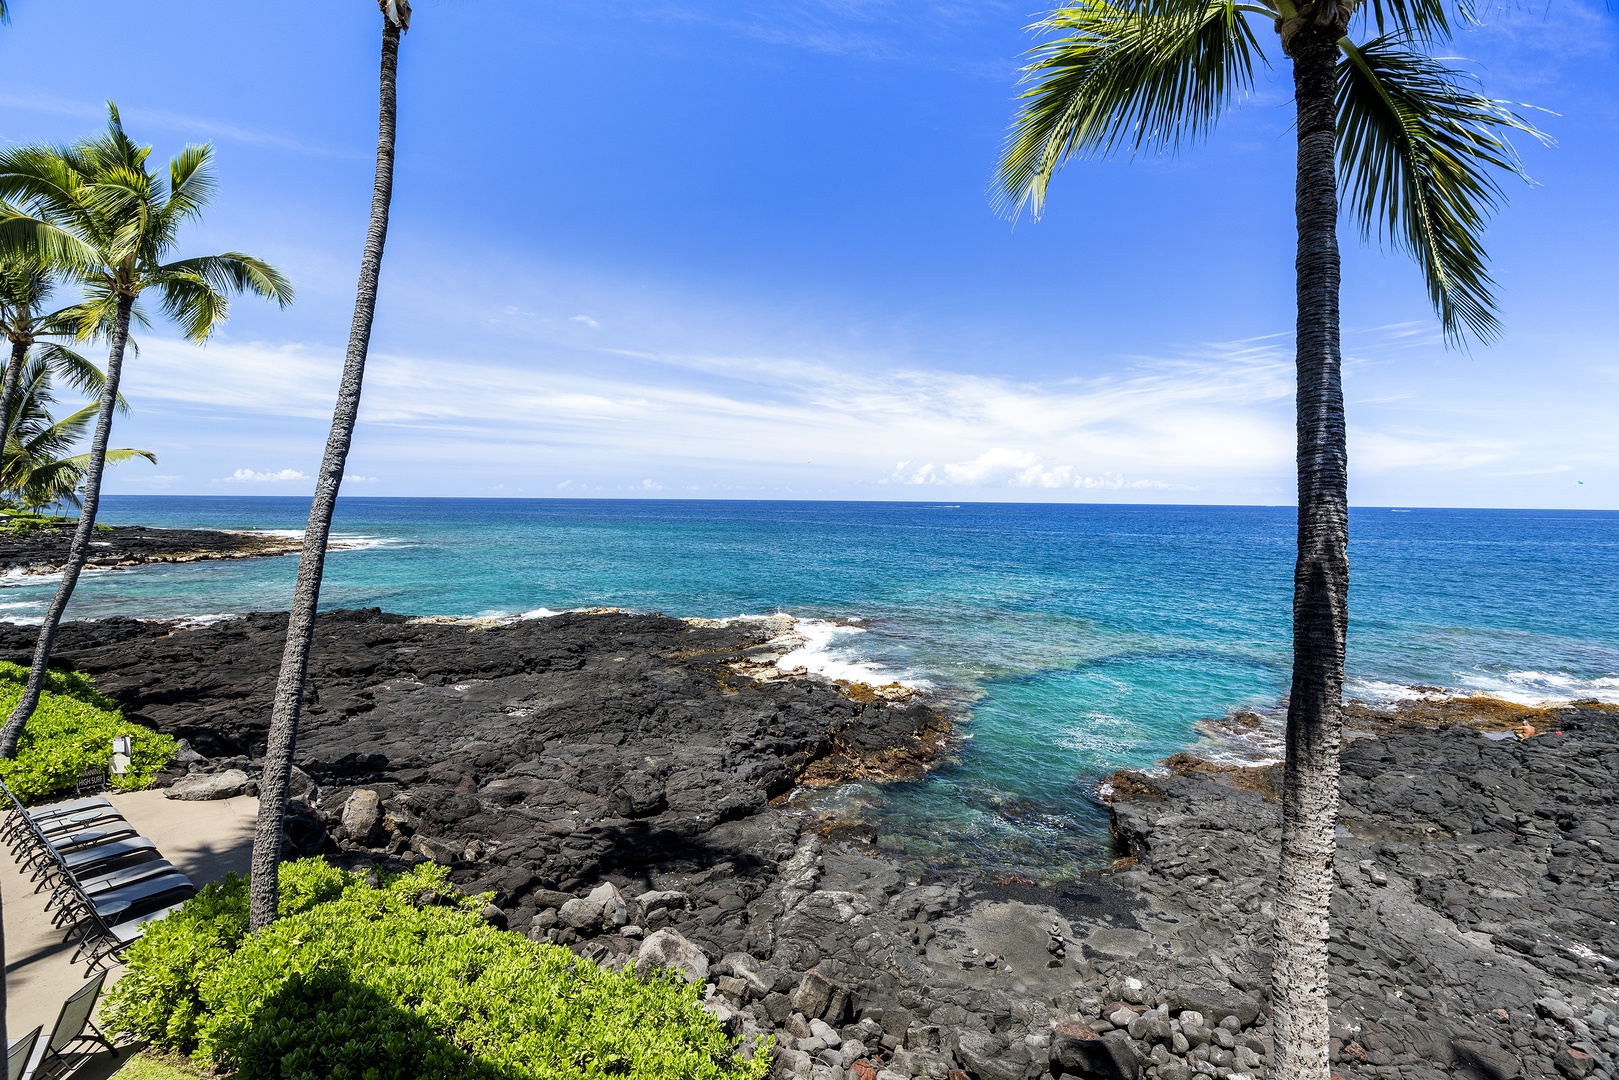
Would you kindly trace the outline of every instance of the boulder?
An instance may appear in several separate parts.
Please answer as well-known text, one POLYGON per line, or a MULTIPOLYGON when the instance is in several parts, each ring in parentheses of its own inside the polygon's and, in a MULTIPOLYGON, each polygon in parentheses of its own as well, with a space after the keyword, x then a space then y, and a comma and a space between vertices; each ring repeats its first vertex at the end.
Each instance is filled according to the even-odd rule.
POLYGON ((457 842, 441 840, 418 835, 412 838, 410 846, 411 850, 434 863, 449 866, 461 861, 465 853, 465 846, 457 842))
POLYGON ((616 886, 609 882, 604 882, 585 897, 570 899, 562 904, 558 913, 559 922, 576 930, 615 929, 626 925, 628 920, 628 906, 616 886))
POLYGON ((245 771, 238 769, 230 769, 220 773, 186 777, 165 790, 165 798, 184 801, 206 801, 226 799, 248 793, 249 789, 256 786, 245 771))
POLYGON ((182 738, 177 740, 177 747, 170 764, 188 765, 207 760, 205 756, 195 750, 187 739, 182 738))
POLYGON ((792 996, 792 1008, 808 1018, 816 1018, 835 1024, 841 1023, 848 1012, 852 995, 848 987, 831 979, 817 971, 813 970, 805 973, 792 996))
POLYGON ((1559 1047, 1554 1058, 1555 1067, 1571 1080, 1582 1080, 1592 1072, 1595 1066, 1592 1056, 1578 1049, 1565 1044, 1559 1047))
POLYGON ((955 1057, 968 1072, 981 1080, 1025 1080, 1026 1070, 1021 1064, 1010 1059, 1006 1041, 991 1033, 967 1028, 960 1030, 955 1039, 955 1057))
POLYGON ((610 882, 604 882, 587 895, 587 899, 597 903, 600 908, 600 922, 604 929, 614 929, 625 926, 628 921, 628 906, 618 888, 610 882))
POLYGON ((1099 1035, 1083 1022, 1065 1021, 1055 1025, 1050 1046, 1050 1065, 1055 1075, 1073 1075, 1095 1080, 1137 1080, 1139 1063, 1122 1032, 1108 1032, 1109 1037, 1099 1035))
POLYGON ((1235 1017, 1243 1028, 1255 1023, 1260 1011, 1260 1001, 1246 994, 1231 990, 1182 988, 1173 990, 1166 995, 1166 999, 1172 1010, 1196 1010, 1210 1026, 1217 1026, 1227 1017, 1235 1017))
POLYGON ((651 891, 633 898, 641 913, 641 922, 653 912, 660 909, 685 909, 690 906, 690 898, 687 893, 675 890, 666 890, 662 891, 651 891))
POLYGON ((1512 1080, 1522 1072, 1521 1062, 1514 1055, 1497 1045, 1477 1040, 1457 1039, 1452 1041, 1451 1046, 1459 1063, 1470 1067, 1488 1080, 1512 1080))
POLYGON ((663 929, 647 937, 641 944, 634 966, 637 975, 645 979, 659 970, 670 968, 681 974, 688 982, 701 983, 706 979, 709 967, 708 960, 701 950, 674 930, 663 929))
POLYGON ((358 789, 351 793, 344 803, 340 813, 340 823, 344 835, 353 842, 364 845, 371 845, 381 840, 382 802, 378 793, 370 789, 358 789))
POLYGON ((715 972, 721 975, 734 977, 745 987, 746 993, 755 999, 762 999, 771 993, 775 980, 775 972, 747 953, 734 952, 726 955, 715 967, 715 972))

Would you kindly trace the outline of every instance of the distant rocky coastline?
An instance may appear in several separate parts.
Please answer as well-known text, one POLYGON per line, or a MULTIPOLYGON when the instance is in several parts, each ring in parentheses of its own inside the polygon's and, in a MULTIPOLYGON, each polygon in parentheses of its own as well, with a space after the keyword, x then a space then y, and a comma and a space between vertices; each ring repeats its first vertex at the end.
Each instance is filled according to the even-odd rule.
MULTIPOLYGON (((792 647, 790 620, 706 623, 605 611, 523 621, 426 621, 366 610, 321 616, 289 836, 297 849, 364 867, 442 861, 465 891, 494 893, 489 920, 613 965, 674 966, 706 984, 709 1006, 743 1036, 777 1036, 776 1076, 822 1080, 1019 1080, 1074 1075, 1103 1080, 1258 1080, 1272 1049, 1265 1001, 1278 821, 1275 768, 1246 769, 1180 756, 1161 775, 1121 774, 1110 783, 1116 866, 1051 888, 986 872, 973 880, 922 879, 874 845, 796 813, 788 797, 798 784, 917 775, 950 750, 950 718, 921 695, 849 687, 780 672, 774 661, 792 647)), ((1333 1070, 1349 1080, 1619 1079, 1619 713, 1597 704, 1538 710, 1534 739, 1488 738, 1517 714, 1476 702, 1358 716, 1345 749, 1333 948, 1333 1070)), ((188 798, 236 793, 251 785, 263 740, 285 616, 250 615, 195 629, 123 619, 63 626, 58 662, 87 672, 139 722, 186 738, 190 748, 163 781, 188 798)), ((0 657, 25 658, 31 633, 1 628, 0 657)))
MULTIPOLYGON (((136 526, 113 526, 97 529, 87 565, 102 568, 130 567, 158 563, 173 563, 297 554, 302 544, 300 537, 269 533, 190 529, 165 529, 136 526)), ((66 565, 74 529, 74 522, 24 530, 0 529, 0 573, 44 574, 58 572, 66 565)))

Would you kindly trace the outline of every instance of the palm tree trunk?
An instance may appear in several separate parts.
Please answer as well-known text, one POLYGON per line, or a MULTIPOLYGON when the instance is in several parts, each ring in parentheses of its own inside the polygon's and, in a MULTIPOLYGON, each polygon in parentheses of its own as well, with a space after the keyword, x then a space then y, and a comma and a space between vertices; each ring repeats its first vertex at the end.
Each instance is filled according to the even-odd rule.
POLYGON ((9 437, 12 415, 20 379, 21 370, 26 359, 29 343, 25 341, 14 341, 12 345, 12 353, 4 375, 3 386, 0 386, 0 438, 9 437))
POLYGON ((1334 154, 1337 30, 1314 26, 1301 29, 1291 42, 1297 111, 1297 403, 1298 545, 1295 575, 1293 677, 1287 717, 1282 836, 1276 907, 1272 995, 1276 1056, 1270 1075, 1287 1080, 1329 1080, 1327 1004, 1329 909, 1333 877, 1348 587, 1347 454, 1340 368, 1338 211, 1334 154))
POLYGON ((48 609, 38 638, 28 681, 19 702, 0 731, 0 758, 12 758, 25 725, 37 707, 59 625, 87 559, 93 537, 112 421, 118 399, 118 390, 133 301, 132 296, 120 296, 91 449, 79 519, 59 586, 48 609))
POLYGON ((385 14, 381 57, 379 134, 373 202, 358 284, 356 308, 332 425, 309 516, 273 707, 259 796, 260 802, 251 862, 250 927, 255 931, 273 922, 277 915, 278 879, 287 791, 300 715, 329 532, 356 421, 378 289, 379 276, 387 232, 393 174, 396 115, 396 79, 400 29, 385 14))

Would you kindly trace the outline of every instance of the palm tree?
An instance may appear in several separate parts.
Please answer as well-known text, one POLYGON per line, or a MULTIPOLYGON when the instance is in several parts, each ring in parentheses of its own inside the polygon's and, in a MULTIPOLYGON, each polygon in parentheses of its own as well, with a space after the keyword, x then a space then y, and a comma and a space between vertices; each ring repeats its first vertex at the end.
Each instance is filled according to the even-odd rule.
POLYGON ((279 867, 288 787, 330 529, 355 426, 374 315, 391 202, 397 110, 396 88, 399 45, 410 19, 409 0, 377 0, 383 15, 380 76, 379 134, 370 221, 363 250, 354 315, 331 428, 308 519, 273 706, 259 795, 260 803, 251 862, 250 925, 254 931, 272 923, 277 916, 279 867))
POLYGON ((1277 891, 1271 1004, 1277 1045, 1271 1073, 1293 1080, 1328 1080, 1327 941, 1335 825, 1348 588, 1347 455, 1340 371, 1338 212, 1340 178, 1363 235, 1388 239, 1415 257, 1448 340, 1491 337, 1497 330, 1490 277, 1478 236, 1504 195, 1494 175, 1522 172, 1507 132, 1538 134, 1510 105, 1485 98, 1459 69, 1427 54, 1450 33, 1444 0, 1213 0, 1076 0, 1050 13, 1035 29, 1056 35, 1031 51, 1026 90, 998 171, 1006 207, 1041 211, 1052 174, 1069 158, 1168 149, 1205 136, 1226 108, 1252 88, 1256 61, 1264 62, 1256 25, 1273 25, 1292 64, 1297 146, 1295 185, 1298 529, 1294 601, 1294 662, 1287 720, 1282 842, 1277 891), (1351 22, 1374 35, 1358 44, 1349 37, 1351 22))
POLYGON ((255 258, 233 252, 168 261, 184 224, 199 217, 215 189, 209 146, 189 146, 170 162, 166 179, 147 167, 150 148, 137 145, 126 135, 116 108, 110 104, 107 132, 68 148, 21 147, 0 153, 0 199, 22 201, 28 212, 8 207, 0 227, 0 250, 66 263, 85 286, 79 329, 85 335, 104 327, 111 343, 83 487, 81 511, 62 578, 42 625, 26 690, 0 732, 0 757, 13 757, 23 728, 37 705, 57 629, 89 554, 130 323, 140 316, 136 304, 148 289, 156 291, 161 307, 193 342, 203 343, 228 316, 230 292, 250 291, 287 305, 293 290, 278 270, 255 258))
MULTIPOLYGON (((97 415, 97 405, 89 405, 58 421, 49 410, 55 400, 54 383, 55 363, 38 351, 20 373, 15 407, 4 430, 3 450, 0 454, 0 491, 23 510, 36 511, 63 504, 80 505, 78 488, 88 470, 91 455, 70 453, 97 415)), ((155 464, 158 460, 151 451, 125 448, 107 450, 106 464, 117 464, 140 456, 155 464)), ((90 370, 80 375, 90 391, 99 395, 105 381, 100 371, 79 358, 90 370)), ((127 413, 127 405, 120 396, 118 411, 127 413)))

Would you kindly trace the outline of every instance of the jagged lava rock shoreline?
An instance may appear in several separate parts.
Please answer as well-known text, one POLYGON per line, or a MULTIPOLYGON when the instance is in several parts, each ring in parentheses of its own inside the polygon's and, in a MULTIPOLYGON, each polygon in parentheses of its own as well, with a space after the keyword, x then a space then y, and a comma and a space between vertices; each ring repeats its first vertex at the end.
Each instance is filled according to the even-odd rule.
MULTIPOLYGON (((302 543, 301 538, 273 533, 186 529, 166 529, 137 526, 98 527, 86 565, 99 568, 119 568, 158 563, 182 563, 209 560, 277 556, 298 553, 302 543)), ((70 522, 60 525, 36 528, 23 532, 0 530, 0 573, 47 574, 61 571, 68 559, 75 523, 70 522)))
MULTIPOLYGON (((495 892, 490 920, 616 966, 672 966, 707 984, 710 1006, 743 1035, 777 1035, 776 1076, 823 1080, 972 1077, 999 1080, 1075 1075, 1105 1080, 1243 1080, 1264 1075, 1271 1047, 1265 1001, 1278 821, 1273 774, 1182 762, 1172 775, 1116 777, 1111 814, 1122 859, 1115 869, 1056 886, 918 880, 875 846, 821 836, 781 798, 805 777, 915 775, 944 747, 948 721, 921 699, 847 692, 820 680, 775 674, 781 625, 703 624, 610 612, 506 623, 438 623, 368 612, 334 612, 319 622, 289 839, 352 866, 445 861, 465 890, 495 892)), ((1542 737, 1498 742, 1469 729, 1394 725, 1345 746, 1332 953, 1333 1070, 1347 1078, 1506 1080, 1516 1077, 1614 1080, 1619 1044, 1619 835, 1615 822, 1619 735, 1612 710, 1573 707, 1541 712, 1542 737)), ((123 620, 65 625, 57 660, 90 673, 138 721, 187 738, 195 748, 167 779, 232 792, 251 780, 262 745, 285 616, 256 615, 195 629, 123 620)), ((24 659, 32 633, 4 629, 0 655, 24 659)))

